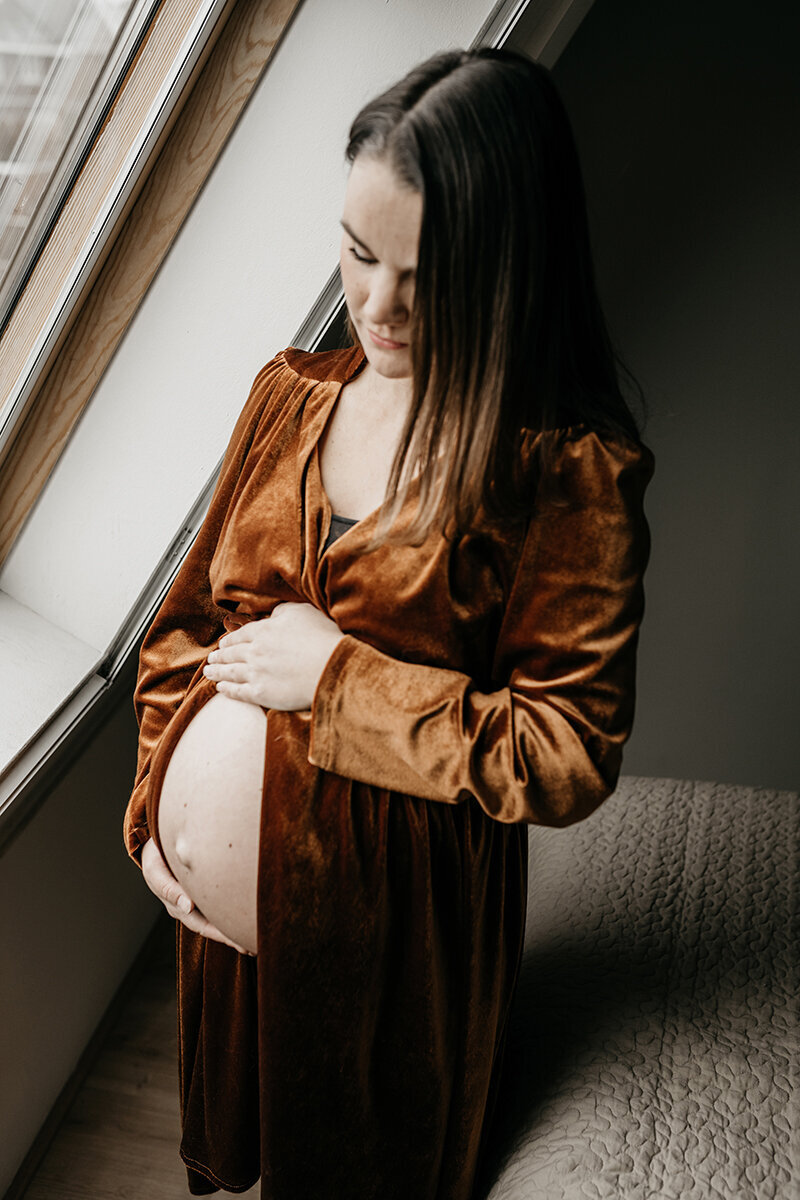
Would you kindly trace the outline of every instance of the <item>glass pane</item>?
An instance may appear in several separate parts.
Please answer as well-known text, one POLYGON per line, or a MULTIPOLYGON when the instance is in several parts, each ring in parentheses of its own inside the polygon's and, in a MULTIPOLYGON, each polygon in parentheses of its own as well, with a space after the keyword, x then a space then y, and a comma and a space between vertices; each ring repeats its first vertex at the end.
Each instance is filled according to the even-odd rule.
POLYGON ((117 75, 125 70, 136 23, 146 25, 152 5, 129 0, 0 0, 0 323, 4 322, 8 307, 85 150, 117 75))

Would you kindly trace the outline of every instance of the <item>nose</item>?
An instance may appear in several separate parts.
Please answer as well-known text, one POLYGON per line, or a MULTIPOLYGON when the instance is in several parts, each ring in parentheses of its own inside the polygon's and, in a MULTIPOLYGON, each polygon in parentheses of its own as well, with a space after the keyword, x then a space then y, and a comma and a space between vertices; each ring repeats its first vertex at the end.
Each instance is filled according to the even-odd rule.
POLYGON ((410 299, 407 286, 403 284, 394 272, 379 269, 371 275, 369 292, 363 311, 367 321, 377 329, 382 326, 394 326, 406 324, 410 314, 410 299))

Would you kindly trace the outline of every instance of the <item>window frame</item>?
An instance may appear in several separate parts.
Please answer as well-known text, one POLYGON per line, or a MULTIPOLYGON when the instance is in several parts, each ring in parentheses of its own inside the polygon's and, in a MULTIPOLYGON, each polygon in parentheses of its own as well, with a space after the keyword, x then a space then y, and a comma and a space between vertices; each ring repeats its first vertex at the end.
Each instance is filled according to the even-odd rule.
MULTIPOLYGON (((139 172, 127 171, 117 194, 99 197, 104 219, 88 232, 95 259, 63 264, 72 276, 53 301, 52 292, 38 308, 31 302, 36 284, 52 270, 53 254, 68 243, 86 244, 73 230, 75 187, 63 209, 0 338, 0 395, 12 403, 15 418, 3 427, 4 458, 0 458, 0 563, 5 559, 102 374, 291 20, 302 0, 163 0, 83 168, 86 173, 107 153, 108 140, 131 126, 130 106, 154 117, 147 129, 138 123, 139 145, 127 155, 139 172), (40 332, 38 326, 54 309, 60 323, 40 332), (107 297, 123 294, 124 303, 109 315, 107 297), (136 281, 136 288, 125 287, 125 279, 136 281)), ((138 631, 146 627, 162 592, 177 569, 187 536, 183 530, 147 588, 148 599, 143 598, 106 654, 87 646, 86 662, 94 660, 94 667, 75 678, 72 688, 53 683, 50 717, 21 740, 19 751, 0 767, 0 853, 33 814, 57 773, 79 752, 111 704, 133 680, 138 631)), ((198 528, 214 481, 193 508, 198 528)), ((16 633, 10 620, 3 639, 12 643, 16 633)))
POLYGON ((9 299, 0 308, 0 338, 5 329, 35 265, 52 231, 59 214, 77 179, 96 140, 99 135, 161 4, 161 0, 138 0, 134 12, 129 13, 118 33, 119 43, 98 77, 89 100, 91 110, 86 120, 73 130, 63 148, 62 160, 66 165, 65 170, 49 183, 37 207, 37 215, 22 236, 10 264, 13 286, 9 288, 9 299))
POLYGON ((66 441, 275 48, 300 0, 265 0, 259 4, 230 0, 163 0, 69 198, 59 216, 0 339, 0 566, 7 556, 66 441), (153 211, 160 198, 162 205, 155 233, 153 211), (169 204, 164 204, 165 179, 169 178, 169 204), (108 293, 124 299, 111 306, 108 293))

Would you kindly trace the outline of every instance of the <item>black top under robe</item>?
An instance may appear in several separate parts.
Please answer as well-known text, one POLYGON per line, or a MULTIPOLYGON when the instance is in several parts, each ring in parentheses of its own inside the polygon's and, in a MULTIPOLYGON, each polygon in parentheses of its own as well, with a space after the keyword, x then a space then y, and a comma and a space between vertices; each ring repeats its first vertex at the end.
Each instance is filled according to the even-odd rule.
POLYGON ((336 539, 347 531, 351 527, 357 523, 357 519, 332 514, 330 528, 323 547, 323 553, 336 539))

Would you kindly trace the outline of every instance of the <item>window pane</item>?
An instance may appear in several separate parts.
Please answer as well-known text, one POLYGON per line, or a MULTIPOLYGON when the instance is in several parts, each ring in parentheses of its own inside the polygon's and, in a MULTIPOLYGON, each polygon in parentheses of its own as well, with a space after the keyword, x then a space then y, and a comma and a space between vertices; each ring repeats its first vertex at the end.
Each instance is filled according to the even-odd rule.
POLYGON ((125 70, 131 45, 148 21, 153 5, 129 0, 0 0, 0 325, 4 323, 9 306, 87 146, 117 76, 125 70))

